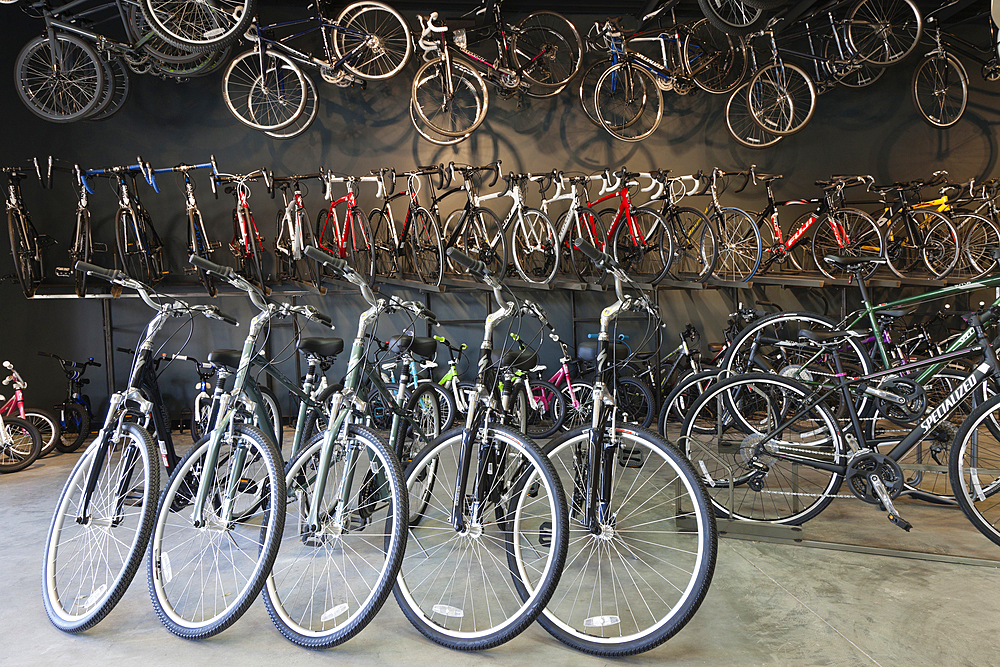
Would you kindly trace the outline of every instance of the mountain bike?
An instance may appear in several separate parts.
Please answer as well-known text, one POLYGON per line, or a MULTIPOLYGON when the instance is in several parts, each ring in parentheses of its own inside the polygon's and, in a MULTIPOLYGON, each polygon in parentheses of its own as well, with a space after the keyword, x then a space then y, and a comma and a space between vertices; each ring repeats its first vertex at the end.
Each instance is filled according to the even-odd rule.
POLYGON ((42 443, 38 457, 45 456, 52 452, 61 441, 61 430, 60 421, 47 411, 36 408, 26 408, 24 403, 23 390, 28 387, 27 383, 13 367, 10 361, 4 361, 3 366, 9 372, 9 376, 3 380, 3 385, 10 385, 15 394, 4 404, 0 406, 0 414, 21 419, 27 421, 33 425, 39 433, 42 443))
MULTIPOLYGON (((180 460, 173 448, 168 417, 161 396, 152 357, 155 337, 171 317, 190 317, 199 314, 233 323, 237 321, 220 313, 214 306, 191 306, 177 299, 163 300, 149 287, 120 272, 80 262, 75 268, 108 280, 120 287, 136 290, 144 303, 156 312, 139 340, 126 387, 110 396, 108 412, 96 437, 76 463, 58 499, 46 539, 43 572, 43 600, 50 622, 65 632, 80 632, 95 626, 113 609, 131 582, 145 552, 153 523, 156 495, 159 491, 160 457, 168 472, 175 471, 180 460)), ((89 363, 69 367, 86 367, 89 363)))
POLYGON ((213 191, 218 196, 217 189, 219 185, 232 184, 225 188, 225 192, 233 194, 235 201, 235 207, 233 211, 233 239, 228 246, 238 262, 238 270, 241 275, 261 288, 265 296, 269 295, 271 290, 266 284, 263 263, 264 251, 263 247, 264 239, 257 229, 249 203, 251 192, 249 184, 261 178, 269 188, 269 172, 262 168, 243 175, 213 173, 212 177, 215 184, 213 191))
POLYGON ((82 377, 88 367, 101 367, 100 363, 95 361, 93 357, 84 362, 78 362, 66 360, 52 353, 38 351, 39 356, 54 358, 60 365, 67 379, 67 395, 64 402, 53 407, 59 411, 61 433, 60 442, 56 445, 60 452, 72 452, 80 447, 89 435, 94 415, 89 397, 83 393, 85 385, 90 383, 90 379, 82 377))
MULTIPOLYGON (((6 174, 8 183, 6 207, 7 211, 7 223, 14 266, 18 281, 26 298, 33 297, 36 289, 43 279, 43 271, 41 249, 55 241, 37 233, 31 221, 24 203, 21 191, 21 181, 28 177, 28 172, 20 167, 2 167, 0 173, 6 174)), ((34 162, 36 174, 42 179, 37 159, 34 162)))

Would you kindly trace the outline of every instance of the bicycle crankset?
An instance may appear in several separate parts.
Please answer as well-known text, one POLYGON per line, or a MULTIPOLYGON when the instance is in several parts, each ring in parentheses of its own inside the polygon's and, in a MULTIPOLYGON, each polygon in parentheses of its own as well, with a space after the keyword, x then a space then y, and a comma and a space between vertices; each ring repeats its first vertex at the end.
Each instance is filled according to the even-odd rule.
POLYGON ((875 486, 872 476, 876 476, 883 486, 889 497, 895 499, 903 489, 903 474, 898 464, 884 455, 873 452, 866 452, 853 457, 848 465, 846 477, 851 492, 860 499, 869 504, 882 504, 882 499, 875 486))
POLYGON ((928 405, 927 395, 923 387, 915 381, 905 378, 888 378, 879 385, 877 389, 869 391, 878 398, 877 405, 878 412, 884 417, 897 424, 902 425, 914 422, 924 414, 928 405))

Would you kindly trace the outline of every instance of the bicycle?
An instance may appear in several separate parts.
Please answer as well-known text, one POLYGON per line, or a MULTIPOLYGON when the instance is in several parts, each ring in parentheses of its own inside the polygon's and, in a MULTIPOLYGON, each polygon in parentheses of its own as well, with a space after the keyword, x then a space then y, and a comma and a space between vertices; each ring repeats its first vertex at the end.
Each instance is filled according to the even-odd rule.
MULTIPOLYGON (((24 203, 21 191, 21 181, 29 176, 22 167, 2 167, 0 173, 7 175, 7 223, 14 266, 18 281, 26 298, 32 298, 38 286, 44 278, 41 252, 43 248, 55 243, 54 239, 38 234, 33 225, 24 203)), ((36 173, 44 185, 37 159, 34 163, 36 173)))
POLYGON ((460 247, 463 252, 486 264, 498 279, 502 281, 507 269, 508 250, 506 236, 498 216, 490 209, 478 205, 483 198, 496 198, 499 194, 480 196, 474 179, 484 172, 492 172, 492 180, 486 187, 493 187, 500 176, 500 160, 492 164, 478 167, 452 163, 448 165, 449 185, 457 170, 463 181, 462 186, 447 192, 434 199, 431 209, 436 214, 439 201, 454 192, 464 192, 466 199, 465 205, 449 214, 442 227, 443 249, 449 258, 449 250, 460 247))
POLYGON ((140 0, 139 5, 145 18, 153 29, 166 41, 178 47, 198 51, 217 50, 238 40, 247 29, 255 14, 256 0, 219 0, 214 4, 191 3, 186 0, 140 0))
MULTIPOLYGON (((183 163, 172 167, 151 170, 151 174, 164 173, 180 173, 183 181, 183 191, 185 199, 185 210, 187 222, 187 234, 188 254, 195 254, 209 260, 213 252, 221 247, 221 242, 210 240, 200 211, 195 196, 195 187, 190 175, 191 170, 212 168, 212 176, 217 176, 218 172, 213 154, 208 163, 189 165, 183 163)), ((218 291, 211 276, 203 271, 192 269, 197 273, 199 280, 210 297, 215 297, 218 291)), ((214 195, 217 195, 215 178, 211 178, 210 182, 214 195)), ((81 271, 76 273, 81 276, 81 271)))
POLYGON ((275 255, 278 267, 276 276, 280 280, 290 280, 310 284, 321 294, 326 294, 326 288, 322 286, 322 279, 319 267, 303 255, 304 248, 314 244, 310 221, 302 199, 301 181, 316 178, 321 178, 321 174, 299 175, 284 177, 275 177, 272 172, 269 179, 271 196, 274 197, 275 185, 281 190, 283 207, 277 214, 277 223, 275 235, 275 255), (300 269, 303 260, 306 268, 300 269))
MULTIPOLYGON (((132 365, 127 386, 111 395, 108 409, 98 434, 73 468, 58 499, 46 539, 43 572, 43 601, 51 623, 65 632, 80 632, 95 626, 113 609, 131 582, 145 552, 153 524, 156 495, 159 491, 160 462, 156 460, 157 452, 168 471, 176 471, 180 460, 173 447, 167 418, 152 361, 154 339, 169 318, 199 314, 236 324, 235 320, 218 312, 214 306, 191 306, 177 299, 163 304, 152 289, 121 272, 79 262, 75 268, 137 291, 145 304, 157 312, 142 334, 132 365), (155 442, 147 427, 154 428, 155 442)), ((66 369, 98 364, 66 362, 57 358, 66 369)))
POLYGON ((107 244, 93 242, 88 197, 93 191, 85 171, 75 164, 71 169, 54 164, 50 156, 48 175, 43 181, 44 187, 52 187, 52 171, 62 171, 72 174, 74 185, 77 189, 77 204, 73 240, 68 252, 71 261, 69 267, 55 267, 55 274, 60 277, 73 277, 76 295, 82 298, 86 296, 87 290, 86 274, 74 271, 72 267, 78 261, 89 263, 93 258, 93 252, 107 252, 107 244))
MULTIPOLYGON (((410 32, 405 19, 391 7, 379 2, 366 1, 349 4, 333 22, 324 16, 322 2, 310 5, 311 15, 305 18, 263 25, 255 19, 247 34, 254 48, 237 56, 228 66, 223 79, 223 95, 228 108, 238 120, 255 129, 277 133, 296 122, 315 93, 311 80, 301 71, 300 64, 317 69, 325 81, 343 87, 372 80, 388 79, 401 71, 408 61, 413 49, 410 32), (293 46, 290 42, 316 33, 322 37, 322 58, 293 46), (292 27, 292 34, 279 38, 274 33, 292 27)), ((306 129, 298 124, 296 134, 306 129)), ((318 104, 313 100, 313 115, 318 104)))
POLYGON ((89 397, 83 393, 85 385, 89 383, 91 379, 82 377, 88 367, 101 367, 100 363, 95 361, 93 357, 84 362, 78 362, 66 360, 53 353, 39 351, 37 355, 53 358, 59 363, 67 379, 67 395, 65 401, 53 407, 58 410, 60 423, 60 441, 56 446, 59 451, 66 453, 77 450, 89 435, 94 415, 89 397))
POLYGON ((375 177, 336 176, 333 172, 320 169, 320 177, 324 184, 324 198, 331 204, 320 212, 317 217, 315 239, 319 248, 335 257, 347 260, 350 266, 372 284, 375 276, 374 269, 373 233, 367 216, 358 204, 357 198, 359 182, 376 182, 380 191, 383 187, 382 179, 375 177), (343 183, 347 190, 345 195, 336 199, 333 194, 333 183, 343 183), (336 210, 339 205, 344 205, 342 224, 336 210))
POLYGON ((213 173, 212 178, 215 185, 213 192, 218 196, 218 185, 233 184, 225 188, 225 192, 233 194, 235 201, 233 213, 233 239, 228 246, 238 262, 240 275, 258 286, 267 297, 271 291, 265 280, 265 274, 262 263, 264 254, 263 245, 264 239, 258 231, 249 204, 251 193, 249 184, 261 178, 270 189, 268 170, 262 168, 242 175, 213 173))
POLYGON ((439 286, 444 268, 444 257, 440 229, 434 216, 419 204, 420 178, 438 176, 440 188, 444 188, 444 172, 441 166, 429 167, 420 167, 416 170, 404 173, 407 185, 405 191, 394 194, 396 174, 393 169, 386 180, 386 170, 378 170, 379 193, 383 202, 380 208, 373 209, 369 215, 372 230, 373 272, 375 276, 393 277, 403 274, 403 257, 408 256, 414 272, 422 283, 433 286, 439 286), (405 196, 408 200, 401 230, 397 230, 390 203, 405 196))
MULTIPOLYGON (((614 277, 617 300, 603 312, 599 337, 598 370, 591 399, 591 422, 569 431, 550 443, 545 450, 564 482, 565 501, 571 513, 570 550, 562 579, 538 622, 553 636, 575 649, 601 656, 625 656, 652 649, 676 634, 696 612, 708 589, 714 569, 718 538, 707 494, 690 464, 660 437, 644 429, 620 424, 610 388, 607 360, 611 358, 609 327, 621 313, 635 310, 659 321, 658 308, 641 293, 625 295, 624 286, 638 287, 611 257, 584 242, 578 247, 614 277)), ((515 560, 517 574, 528 576, 525 587, 529 593, 535 588, 526 567, 515 560)))
POLYGON ((449 257, 487 281, 500 308, 486 318, 476 383, 465 425, 442 434, 416 455, 405 474, 410 496, 429 500, 412 504, 419 520, 410 522, 408 545, 393 593, 404 614, 421 633, 436 642, 456 649, 473 650, 494 647, 516 636, 535 620, 550 597, 563 565, 567 544, 568 522, 561 485, 549 460, 534 444, 503 424, 514 404, 513 367, 525 368, 531 360, 511 351, 510 365, 490 373, 493 329, 519 309, 503 299, 501 283, 486 273, 485 265, 452 248, 449 257), (516 573, 514 562, 522 562, 527 571, 516 573), (468 591, 487 591, 486 595, 470 595, 468 591), (503 387, 500 391, 495 380, 503 379, 503 387))
POLYGON ((749 282, 758 271, 763 253, 761 233, 756 222, 748 213, 741 209, 733 207, 723 207, 719 201, 719 179, 731 176, 744 176, 744 183, 734 192, 737 194, 743 191, 750 181, 750 171, 723 171, 716 166, 708 179, 708 193, 710 197, 710 204, 704 211, 718 232, 718 257, 714 273, 719 279, 737 282, 749 282))
POLYGON ((606 173, 602 175, 566 177, 561 171, 555 171, 548 175, 532 177, 533 181, 540 178, 546 182, 540 184, 540 189, 543 196, 554 181, 556 188, 553 197, 543 198, 539 208, 547 217, 549 205, 559 201, 569 201, 569 207, 561 219, 557 231, 557 241, 563 252, 570 259, 561 262, 563 266, 571 266, 575 275, 584 283, 599 283, 603 278, 603 274, 594 272, 592 263, 572 244, 575 238, 583 238, 596 247, 603 249, 607 240, 605 228, 598 214, 591 208, 586 188, 591 181, 602 180, 602 195, 608 185, 606 173))
POLYGON ((421 32, 417 45, 424 51, 425 62, 414 77, 411 93, 412 108, 418 118, 438 135, 455 138, 470 134, 484 122, 489 103, 488 81, 505 97, 526 94, 532 97, 549 97, 561 91, 578 71, 583 46, 575 27, 561 15, 548 11, 535 11, 516 25, 506 24, 501 13, 501 0, 489 0, 476 11, 485 15, 484 24, 463 30, 449 31, 446 25, 435 25, 439 15, 435 11, 426 19, 418 14, 421 32), (496 60, 475 53, 468 47, 492 40, 498 55, 496 60))
POLYGON ((650 187, 659 187, 644 206, 651 207, 658 201, 663 201, 659 213, 667 223, 674 240, 674 249, 667 275, 675 280, 689 282, 705 282, 712 277, 719 259, 719 241, 720 233, 711 219, 696 208, 678 205, 684 197, 700 195, 706 192, 701 174, 675 177, 669 177, 669 170, 650 173, 651 182, 650 187))
POLYGON ((39 433, 42 443, 38 455, 38 459, 52 452, 61 441, 61 428, 59 420, 47 411, 36 408, 26 408, 24 403, 23 390, 27 387, 27 383, 13 367, 10 361, 4 361, 3 366, 11 374, 3 380, 3 385, 10 385, 15 394, 5 403, 0 406, 0 415, 19 418, 32 424, 39 433))
POLYGON ((118 210, 115 216, 115 227, 118 256, 127 275, 144 284, 155 285, 167 275, 164 269, 163 244, 153 226, 149 213, 141 203, 136 185, 136 178, 139 173, 155 192, 160 193, 152 169, 138 157, 136 165, 120 166, 87 170, 84 175, 104 177, 110 179, 118 197, 118 210), (131 189, 126 178, 131 178, 131 189))
MULTIPOLYGON (((17 472, 28 467, 37 460, 43 445, 41 436, 37 430, 30 422, 16 417, 0 415, 0 473, 8 473, 17 472)), ((0 394, 0 403, 5 399, 0 394)))

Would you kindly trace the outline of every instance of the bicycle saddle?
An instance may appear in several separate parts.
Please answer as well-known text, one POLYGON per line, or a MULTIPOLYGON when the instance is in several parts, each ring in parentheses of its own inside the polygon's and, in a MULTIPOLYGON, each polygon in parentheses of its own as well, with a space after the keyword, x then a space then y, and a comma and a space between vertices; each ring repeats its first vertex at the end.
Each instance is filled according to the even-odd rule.
MULTIPOLYGON (((596 361, 600 341, 586 341, 579 344, 577 350, 577 355, 580 360, 591 362, 596 361)), ((626 359, 631 354, 629 349, 625 344, 618 342, 614 342, 610 351, 612 358, 620 361, 626 359)))
POLYGON ((242 351, 233 349, 220 349, 212 351, 208 355, 208 361, 214 365, 234 369, 238 369, 242 355, 242 351))
POLYGON ((526 371, 530 370, 537 365, 537 355, 535 351, 529 348, 515 351, 513 350, 505 352, 501 355, 500 351, 494 350, 491 355, 493 364, 503 368, 513 368, 517 370, 526 371))
POLYGON ((899 308, 901 309, 887 309, 875 311, 874 313, 876 317, 888 319, 897 319, 913 312, 914 308, 905 309, 899 308))
POLYGON ((396 354, 409 353, 420 357, 429 358, 435 354, 437 347, 437 342, 434 338, 424 337, 417 337, 406 334, 402 334, 396 336, 390 337, 387 342, 389 350, 396 354))
POLYGON ((825 255, 824 261, 833 266, 843 271, 850 273, 855 273, 868 270, 871 265, 881 265, 886 264, 886 259, 880 256, 862 257, 843 257, 832 255, 825 255))
POLYGON ((309 353, 324 357, 334 357, 342 352, 344 348, 344 339, 331 337, 329 338, 315 337, 317 338, 304 338, 300 339, 297 345, 297 349, 305 353, 309 353))
POLYGON ((821 345, 841 342, 850 338, 862 338, 868 336, 869 332, 851 330, 829 331, 818 331, 810 329, 803 329, 798 332, 799 339, 812 341, 821 345))
POLYGON ((756 179, 763 182, 768 183, 774 180, 778 180, 783 179, 783 175, 779 174, 766 174, 756 173, 755 175, 756 179))

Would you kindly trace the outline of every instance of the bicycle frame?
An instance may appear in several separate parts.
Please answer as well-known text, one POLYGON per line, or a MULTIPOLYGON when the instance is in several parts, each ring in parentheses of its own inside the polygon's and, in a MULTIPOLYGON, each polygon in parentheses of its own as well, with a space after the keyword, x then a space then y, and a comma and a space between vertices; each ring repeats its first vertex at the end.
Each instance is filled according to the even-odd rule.
MULTIPOLYGON (((130 25, 126 13, 125 4, 138 4, 132 0, 114 0, 74 13, 73 9, 93 0, 73 0, 68 3, 55 8, 43 7, 43 15, 46 25, 46 31, 55 61, 61 62, 56 32, 60 31, 70 33, 87 39, 95 43, 99 50, 107 50, 121 55, 138 56, 137 48, 156 36, 151 30, 146 36, 141 36, 137 44, 127 44, 110 39, 99 33, 81 27, 72 21, 87 19, 114 6, 124 28, 130 25)), ((99 23, 112 19, 108 17, 95 22, 99 23)))
MULTIPOLYGON (((366 33, 345 27, 323 16, 320 1, 310 6, 315 8, 315 15, 309 17, 276 23, 259 25, 255 23, 257 49, 260 54, 262 68, 268 47, 274 48, 295 62, 320 69, 329 68, 339 72, 345 63, 352 61, 365 46, 366 33), (318 31, 321 35, 325 60, 321 59, 292 47, 289 42, 318 31), (352 37, 359 38, 359 45, 337 60, 328 36, 334 32, 342 32, 352 37), (274 32, 283 28, 306 25, 310 26, 281 38, 273 37, 274 32)), ((363 88, 365 84, 364 79, 359 79, 363 88)), ((356 80, 351 75, 351 81, 356 80)))
MULTIPOLYGON (((359 247, 353 233, 354 225, 350 224, 359 209, 357 199, 358 183, 364 181, 377 181, 382 189, 381 179, 374 177, 334 177, 331 173, 324 174, 321 170, 320 174, 325 184, 325 198, 330 201, 327 218, 322 229, 317 229, 318 233, 315 240, 318 247, 338 258, 348 258, 350 248, 349 244, 353 244, 355 250, 359 247), (343 182, 347 189, 347 193, 338 199, 334 199, 332 192, 332 186, 333 182, 343 182), (347 204, 342 227, 338 221, 336 207, 343 203, 347 204), (337 247, 331 247, 324 245, 323 240, 329 229, 337 243, 337 247)), ((371 247, 373 239, 362 237, 365 247, 371 247)), ((364 231, 362 226, 362 236, 364 231)))

